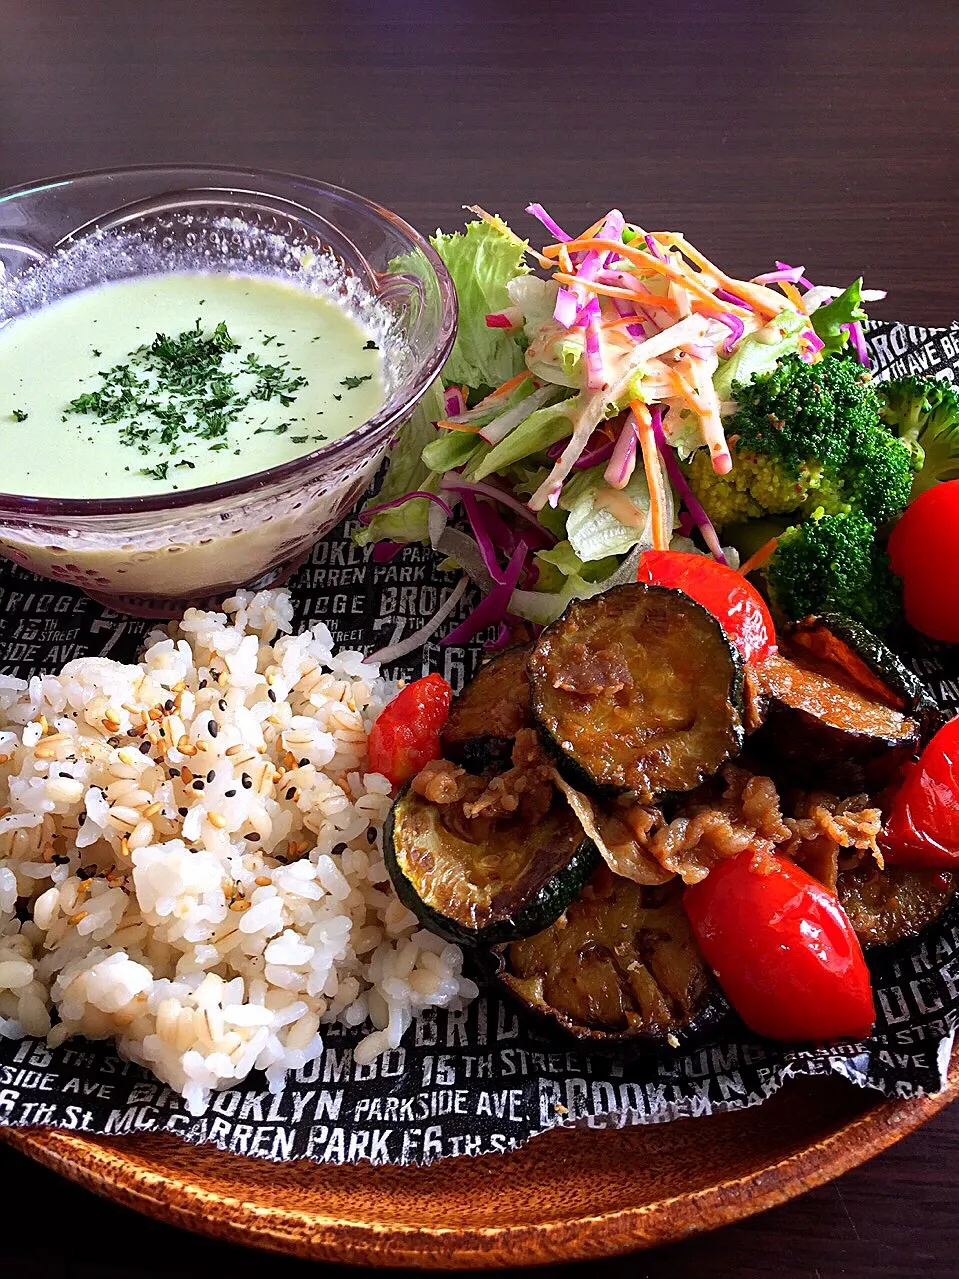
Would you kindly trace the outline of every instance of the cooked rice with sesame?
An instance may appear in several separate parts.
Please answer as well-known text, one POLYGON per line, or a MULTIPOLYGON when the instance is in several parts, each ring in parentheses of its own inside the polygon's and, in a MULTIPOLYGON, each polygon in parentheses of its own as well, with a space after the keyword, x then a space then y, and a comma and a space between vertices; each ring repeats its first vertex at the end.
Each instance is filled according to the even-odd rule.
POLYGON ((292 607, 286 592, 237 593, 220 612, 188 611, 181 623, 153 635, 140 665, 125 665, 100 656, 73 660, 59 673, 21 680, 0 676, 0 1037, 45 1036, 52 1046, 74 1035, 115 1039, 121 1052, 182 1093, 191 1112, 202 1113, 212 1093, 262 1068, 273 1091, 281 1090, 285 1075, 321 1054, 324 1023, 374 1027, 354 1048, 359 1063, 397 1046, 416 1013, 430 1006, 462 1008, 478 990, 461 972, 462 952, 424 930, 393 893, 382 856, 382 826, 392 800, 388 779, 365 771, 368 728, 397 689, 357 652, 333 653, 330 631, 322 624, 292 636, 292 607))

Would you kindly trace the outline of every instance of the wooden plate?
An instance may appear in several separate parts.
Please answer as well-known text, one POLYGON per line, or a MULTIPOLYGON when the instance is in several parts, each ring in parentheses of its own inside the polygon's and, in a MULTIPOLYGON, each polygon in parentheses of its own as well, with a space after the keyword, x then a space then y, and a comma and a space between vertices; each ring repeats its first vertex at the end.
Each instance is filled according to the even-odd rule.
POLYGON ((191 1147, 172 1137, 91 1139, 56 1130, 0 1130, 4 1141, 59 1173, 114 1200, 169 1223, 223 1239, 318 1260, 438 1269, 513 1266, 609 1256, 670 1241, 730 1222, 785 1201, 860 1164, 909 1133, 959 1095, 959 1058, 956 1054, 944 1093, 912 1101, 875 1103, 872 1095, 833 1078, 793 1081, 763 1106, 735 1114, 620 1131, 556 1131, 511 1155, 444 1161, 429 1168, 320 1167, 304 1162, 280 1165, 222 1154, 208 1147, 191 1147))

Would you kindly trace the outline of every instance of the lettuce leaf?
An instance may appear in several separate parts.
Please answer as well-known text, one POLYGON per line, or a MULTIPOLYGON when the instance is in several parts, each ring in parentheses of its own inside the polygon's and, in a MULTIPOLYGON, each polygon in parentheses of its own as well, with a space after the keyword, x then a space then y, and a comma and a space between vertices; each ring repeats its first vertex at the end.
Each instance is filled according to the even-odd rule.
POLYGON ((442 372, 446 383, 462 383, 472 389, 495 388, 524 368, 523 348, 514 331, 487 327, 485 318, 488 313, 501 311, 512 304, 506 285, 515 278, 528 272, 522 247, 496 227, 476 220, 468 224, 464 233, 447 234, 438 231, 430 240, 449 271, 457 293, 459 308, 459 320, 456 341, 442 372))
POLYGON ((617 557, 606 557, 597 561, 585 562, 575 553, 569 540, 562 540, 550 549, 537 552, 534 558, 540 573, 535 589, 543 591, 560 591, 567 587, 571 581, 592 583, 604 579, 614 572, 618 564, 617 557))
POLYGON ((808 327, 809 321, 806 317, 791 309, 785 309, 762 329, 743 338, 730 358, 721 362, 713 378, 714 387, 721 401, 733 399, 733 382, 747 383, 757 376, 771 371, 781 357, 798 350, 800 333, 808 327))
POLYGON ((470 479, 481 480, 549 447, 573 433, 569 413, 575 401, 574 397, 556 404, 542 408, 534 412, 501 441, 489 450, 478 465, 471 464, 467 474, 470 479))
POLYGON ((639 526, 623 523, 609 508, 595 506, 596 492, 606 487, 603 465, 582 472, 564 488, 560 503, 568 512, 566 532, 570 546, 582 562, 588 563, 626 554, 643 541, 647 530, 650 502, 648 488, 643 470, 638 468, 621 494, 646 517, 639 526))
POLYGON ((849 333, 841 326, 855 322, 860 322, 868 318, 862 304, 861 290, 862 278, 855 280, 841 295, 814 311, 811 317, 811 324, 818 337, 824 342, 824 354, 840 354, 849 342, 849 333))
MULTIPOLYGON (((444 434, 433 424, 445 415, 442 386, 438 378, 429 388, 400 432, 391 450, 386 473, 380 491, 368 500, 364 510, 416 490, 437 491, 440 476, 423 461, 424 450, 444 434)), ((414 499, 401 505, 377 513, 368 524, 355 530, 353 540, 360 547, 383 540, 405 543, 428 540, 427 518, 430 503, 424 499, 414 499)))

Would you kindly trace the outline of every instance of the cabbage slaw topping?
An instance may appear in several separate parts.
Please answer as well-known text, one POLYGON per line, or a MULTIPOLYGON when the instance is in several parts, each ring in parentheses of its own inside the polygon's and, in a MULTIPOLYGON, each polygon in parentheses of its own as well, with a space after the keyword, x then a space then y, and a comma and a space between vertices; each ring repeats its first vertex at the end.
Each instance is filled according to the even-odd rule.
MULTIPOLYGON (((475 205, 465 232, 431 238, 456 285, 461 310, 457 339, 442 376, 396 439, 381 491, 364 509, 356 540, 387 560, 403 542, 424 541, 465 574, 456 590, 457 603, 469 579, 484 593, 481 603, 441 643, 461 643, 492 627, 491 647, 502 646, 520 622, 535 628, 556 619, 569 603, 633 578, 643 549, 693 545, 686 536, 697 529, 707 553, 724 563, 732 559, 684 477, 679 461, 705 448, 718 475, 734 466, 722 421, 737 410, 732 386, 772 369, 780 357, 794 353, 810 364, 846 346, 866 365, 862 301, 883 293, 811 285, 803 268, 776 261, 775 268, 745 281, 726 274, 677 231, 644 231, 615 208, 574 237, 535 202, 526 209, 553 237, 541 250, 534 250, 501 220, 475 205), (532 274, 528 258, 550 275, 532 274)), ((391 661, 421 645, 453 611, 448 598, 431 624, 376 656, 391 661)))

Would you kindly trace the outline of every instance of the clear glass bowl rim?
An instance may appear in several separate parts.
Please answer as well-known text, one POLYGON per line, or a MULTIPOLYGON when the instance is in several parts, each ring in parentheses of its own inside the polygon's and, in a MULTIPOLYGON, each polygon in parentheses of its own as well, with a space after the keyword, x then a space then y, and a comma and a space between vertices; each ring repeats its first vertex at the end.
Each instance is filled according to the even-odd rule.
POLYGON ((87 519, 99 516, 129 516, 201 507, 224 499, 245 497, 261 489, 279 486, 310 470, 319 461, 335 462, 344 452, 353 452, 362 441, 378 434, 392 422, 405 418, 431 385, 448 357, 457 333, 458 305, 454 286, 442 260, 425 237, 393 211, 349 189, 306 176, 278 170, 188 163, 155 165, 149 164, 75 171, 0 190, 0 202, 89 179, 141 175, 172 176, 226 176, 299 183, 356 204, 386 222, 422 251, 436 276, 441 302, 441 322, 436 344, 417 372, 412 390, 403 403, 388 411, 382 410, 354 430, 316 450, 276 466, 234 479, 185 491, 125 498, 49 498, 0 492, 0 516, 10 519, 45 518, 87 519))

